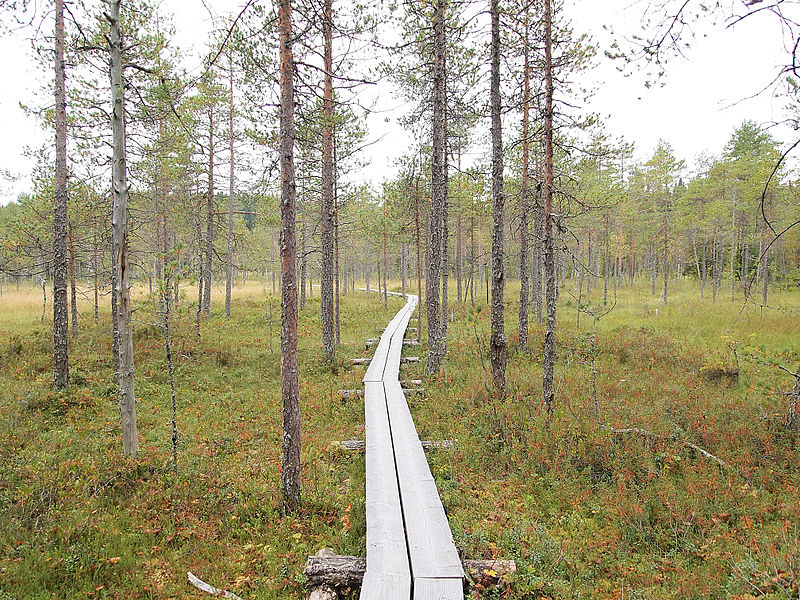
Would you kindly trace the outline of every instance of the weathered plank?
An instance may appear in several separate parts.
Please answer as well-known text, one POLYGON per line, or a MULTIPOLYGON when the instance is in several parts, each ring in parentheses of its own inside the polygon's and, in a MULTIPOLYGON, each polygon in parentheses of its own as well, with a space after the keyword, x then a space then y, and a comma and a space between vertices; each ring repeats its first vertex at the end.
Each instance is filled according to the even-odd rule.
POLYGON ((453 541, 452 534, 421 444, 399 381, 384 382, 394 447, 400 493, 405 519, 405 525, 412 570, 415 582, 418 578, 464 578, 464 573, 453 541))
POLYGON ((379 600, 409 598, 411 591, 411 578, 393 447, 383 382, 365 382, 366 461, 367 570, 368 575, 362 587, 361 598, 379 600))
POLYGON ((459 578, 438 578, 434 579, 426 578, 415 578, 414 585, 413 600, 462 600, 464 596, 463 589, 463 580, 459 578))

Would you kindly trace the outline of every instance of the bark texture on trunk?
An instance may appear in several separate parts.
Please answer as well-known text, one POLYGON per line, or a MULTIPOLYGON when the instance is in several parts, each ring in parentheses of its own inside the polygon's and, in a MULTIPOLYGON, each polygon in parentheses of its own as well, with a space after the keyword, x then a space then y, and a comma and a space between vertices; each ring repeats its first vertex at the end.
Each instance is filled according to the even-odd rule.
POLYGON ((281 190, 281 309, 281 373, 282 383, 283 429, 281 472, 282 507, 285 512, 295 512, 301 504, 300 487, 301 414, 300 407, 298 359, 298 322, 296 258, 297 248, 295 229, 296 223, 296 191, 294 157, 295 126, 294 121, 294 63, 292 49, 292 11, 291 0, 279 0, 280 83, 280 140, 281 190))
POLYGON ((506 381, 505 375, 507 356, 507 343, 504 331, 504 293, 505 279, 503 259, 504 245, 504 209, 502 137, 500 85, 500 25, 499 0, 491 0, 491 83, 490 87, 491 103, 492 174, 493 218, 491 286, 492 287, 490 353, 493 379, 496 386, 503 389, 506 381))
POLYGON ((73 238, 72 227, 68 223, 69 253, 69 269, 70 291, 70 300, 72 327, 71 337, 76 338, 78 334, 78 321, 76 280, 74 242, 73 238))
POLYGON ((556 330, 556 291, 552 206, 553 178, 553 96, 554 92, 552 54, 552 11, 551 0, 544 0, 544 13, 543 17, 545 45, 545 104, 544 117, 545 151, 544 180, 544 262, 546 293, 546 317, 543 364, 543 400, 548 413, 552 413, 555 406, 554 373, 556 330))
POLYGON ((446 148, 446 104, 445 85, 446 67, 446 51, 445 16, 446 0, 436 0, 433 28, 434 34, 433 89, 433 118, 432 125, 433 137, 432 144, 433 148, 431 168, 431 206, 429 222, 429 236, 425 302, 427 309, 429 350, 425 372, 431 374, 439 371, 444 357, 443 341, 441 335, 441 307, 439 298, 442 240, 442 229, 443 211, 447 193, 446 186, 445 156, 446 148))
POLYGON ((121 36, 120 11, 120 0, 109 0, 110 39, 110 61, 112 104, 112 251, 116 274, 114 295, 116 303, 119 338, 119 371, 118 376, 120 389, 119 402, 124 456, 134 458, 138 455, 138 443, 134 383, 134 361, 131 325, 130 268, 128 261, 128 229, 127 225, 128 195, 125 138, 123 60, 123 42, 121 36))
POLYGON ((67 204, 68 200, 67 179, 67 138, 64 42, 64 0, 55 0, 55 135, 56 141, 54 217, 53 262, 53 298, 54 386, 58 389, 67 389, 69 376, 68 345, 67 255, 67 204))
POLYGON ((323 16, 324 64, 323 126, 322 131, 322 185, 321 208, 321 245, 322 253, 320 281, 320 303, 322 330, 323 354, 324 359, 332 363, 335 358, 336 337, 335 332, 334 295, 333 285, 334 281, 334 173, 333 138, 334 116, 333 91, 333 33, 333 0, 325 0, 323 16))

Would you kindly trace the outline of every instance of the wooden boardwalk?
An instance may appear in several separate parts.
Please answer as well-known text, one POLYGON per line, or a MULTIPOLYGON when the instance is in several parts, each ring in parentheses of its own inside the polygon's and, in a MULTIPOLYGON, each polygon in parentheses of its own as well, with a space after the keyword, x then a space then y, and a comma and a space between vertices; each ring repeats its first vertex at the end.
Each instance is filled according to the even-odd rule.
POLYGON ((416 296, 408 295, 406 304, 391 321, 379 340, 375 353, 363 379, 365 388, 367 557, 365 574, 360 597, 365 600, 454 600, 463 598, 464 573, 440 499, 399 380, 399 369, 404 337, 410 319, 419 302, 416 296))

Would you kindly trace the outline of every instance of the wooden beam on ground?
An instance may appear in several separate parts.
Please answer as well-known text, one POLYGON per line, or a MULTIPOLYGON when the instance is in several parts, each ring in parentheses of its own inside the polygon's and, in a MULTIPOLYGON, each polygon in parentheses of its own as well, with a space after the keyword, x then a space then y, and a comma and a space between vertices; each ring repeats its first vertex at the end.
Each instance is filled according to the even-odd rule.
MULTIPOLYGON (((446 439, 444 440, 425 440, 419 441, 426 452, 441 449, 454 449, 458 440, 446 439)), ((343 450, 358 452, 364 452, 366 446, 366 442, 362 440, 344 440, 332 442, 330 446, 340 448, 343 450)))
POLYGON ((403 345, 406 346, 416 346, 420 343, 416 340, 412 339, 404 339, 403 341, 403 345))
POLYGON ((364 393, 363 394, 363 390, 357 389, 338 389, 338 395, 344 400, 362 398, 364 393))
MULTIPOLYGON (((366 559, 361 557, 336 555, 332 553, 324 555, 309 556, 304 567, 304 574, 307 580, 306 585, 311 588, 323 585, 328 585, 338 588, 356 588, 361 585, 366 568, 366 559)), ((507 583, 516 572, 516 563, 512 560, 488 559, 490 560, 463 560, 463 567, 471 582, 478 583, 486 587, 507 583)))
POLYGON ((420 357, 417 357, 412 356, 408 357, 401 357, 400 359, 400 363, 403 364, 412 363, 416 363, 420 362, 420 357))
POLYGON ((242 600, 239 596, 229 591, 218 589, 206 583, 198 578, 190 572, 187 572, 188 583, 199 590, 213 596, 227 598, 230 600, 242 600))
POLYGON ((370 358, 352 358, 350 359, 351 365, 368 365, 371 363, 372 359, 370 358))

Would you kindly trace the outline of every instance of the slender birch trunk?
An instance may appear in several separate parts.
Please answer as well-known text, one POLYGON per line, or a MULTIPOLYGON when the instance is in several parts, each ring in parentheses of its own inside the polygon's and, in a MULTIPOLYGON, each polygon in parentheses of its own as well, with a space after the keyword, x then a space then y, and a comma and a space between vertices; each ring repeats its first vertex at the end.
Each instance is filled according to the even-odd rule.
POLYGON ((493 230, 492 239, 492 262, 491 275, 492 285, 490 353, 493 379, 497 388, 504 388, 506 381, 507 342, 504 331, 504 293, 505 279, 503 259, 504 247, 504 209, 502 135, 500 85, 500 25, 499 0, 490 0, 491 18, 491 81, 490 85, 491 107, 493 230))
POLYGON ((125 137, 123 58, 123 42, 121 37, 120 6, 121 0, 109 0, 111 89, 112 95, 112 197, 112 250, 116 273, 114 294, 116 298, 117 319, 119 334, 119 361, 120 409, 123 449, 125 457, 135 458, 138 453, 138 443, 134 383, 134 362, 131 323, 130 266, 128 260, 128 228, 127 224, 128 194, 125 137))
POLYGON ((555 360, 556 324, 556 291, 552 204, 553 178, 553 97, 554 91, 552 49, 552 13, 551 0, 544 0, 545 73, 545 101, 544 120, 545 154, 544 199, 544 247, 545 253, 544 262, 545 270, 547 315, 544 345, 543 372, 543 400, 548 413, 552 413, 555 407, 554 370, 555 360))

